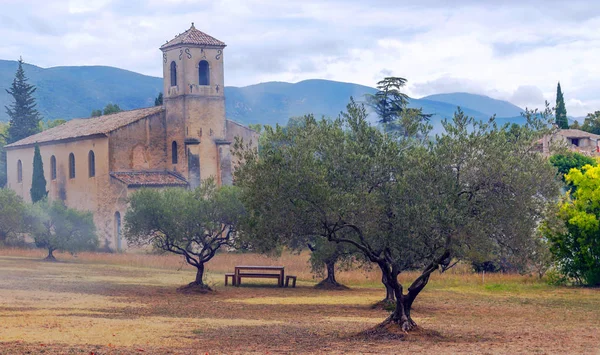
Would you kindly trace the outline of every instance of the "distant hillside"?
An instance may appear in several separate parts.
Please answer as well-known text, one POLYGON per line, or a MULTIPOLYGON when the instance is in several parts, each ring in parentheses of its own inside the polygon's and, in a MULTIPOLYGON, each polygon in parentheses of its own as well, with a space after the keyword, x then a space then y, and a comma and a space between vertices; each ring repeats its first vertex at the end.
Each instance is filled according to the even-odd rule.
MULTIPOLYGON (((88 117, 93 109, 102 108, 108 103, 115 103, 125 110, 150 106, 154 104, 154 100, 162 88, 162 79, 148 76, 112 67, 93 66, 79 67, 57 67, 45 69, 35 66, 26 64, 24 68, 30 83, 36 85, 37 89, 35 94, 38 105, 38 109, 44 118, 49 119, 62 118, 66 119, 88 117)), ((8 89, 13 81, 18 62, 0 60, 0 121, 8 120, 4 107, 11 102, 11 96, 3 89, 8 89)))
POLYGON ((246 123, 278 124, 286 124, 289 118, 306 114, 313 113, 318 117, 322 116, 335 117, 345 108, 351 96, 358 101, 363 100, 365 94, 375 92, 375 89, 361 85, 323 80, 307 80, 294 84, 279 82, 271 82, 243 87, 226 87, 225 91, 226 99, 226 109, 228 118, 246 123))
MULTIPOLYGON (((31 83, 37 86, 36 96, 39 109, 45 119, 88 117, 93 109, 103 108, 107 103, 114 103, 125 109, 134 109, 153 105, 154 99, 162 89, 162 79, 143 75, 116 68, 99 66, 42 68, 31 65, 25 65, 25 71, 31 83)), ((360 102, 364 100, 365 94, 374 93, 375 89, 362 85, 324 80, 308 80, 297 83, 269 82, 243 87, 225 87, 227 118, 247 124, 251 123, 270 124, 286 124, 290 117, 313 113, 318 117, 322 116, 335 117, 345 108, 351 96, 360 102)), ((522 122, 520 115, 521 109, 505 101, 496 100, 485 96, 462 93, 432 95, 421 99, 411 99, 409 107, 422 108, 425 113, 433 114, 432 122, 438 132, 441 126, 441 118, 451 118, 457 106, 461 106, 465 113, 478 119, 486 119, 496 112, 499 122, 522 122)), ((13 79, 17 66, 17 62, 0 60, 0 89, 9 87, 13 79)), ((10 97, 5 90, 0 90, 0 121, 9 120, 3 107, 9 104, 10 97)))
POLYGON ((424 97, 423 99, 434 101, 449 103, 455 106, 466 107, 480 112, 490 117, 495 114, 499 117, 508 117, 519 116, 524 110, 508 102, 491 98, 486 96, 467 93, 447 93, 445 94, 437 94, 424 97))

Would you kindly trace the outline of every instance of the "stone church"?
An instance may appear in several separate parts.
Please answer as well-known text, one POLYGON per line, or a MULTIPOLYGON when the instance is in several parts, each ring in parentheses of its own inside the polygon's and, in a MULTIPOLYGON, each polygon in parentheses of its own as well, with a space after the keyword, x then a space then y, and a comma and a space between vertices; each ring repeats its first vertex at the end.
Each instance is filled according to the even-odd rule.
POLYGON ((191 28, 160 47, 163 54, 164 104, 160 106, 129 111, 94 118, 74 119, 64 124, 6 146, 8 171, 8 186, 29 202, 35 144, 40 147, 50 199, 62 199, 69 207, 92 211, 101 245, 107 243, 110 248, 118 250, 127 248, 121 234, 123 217, 126 211, 128 195, 142 187, 150 188, 181 187, 196 188, 203 179, 213 177, 219 185, 232 183, 232 169, 236 165, 230 149, 237 136, 256 147, 258 136, 255 131, 225 118, 224 73, 224 43, 196 29, 192 23, 191 28))

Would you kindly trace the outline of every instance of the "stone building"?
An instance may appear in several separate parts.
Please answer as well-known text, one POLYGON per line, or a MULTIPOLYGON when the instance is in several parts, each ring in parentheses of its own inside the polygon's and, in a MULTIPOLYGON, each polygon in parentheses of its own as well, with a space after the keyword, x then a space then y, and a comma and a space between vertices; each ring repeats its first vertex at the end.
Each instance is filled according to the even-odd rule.
POLYGON ((224 43, 196 29, 193 24, 191 28, 160 47, 163 54, 164 104, 160 106, 129 111, 93 118, 77 119, 6 146, 7 156, 8 186, 29 202, 32 177, 34 146, 40 147, 50 199, 61 199, 70 207, 93 212, 101 244, 107 243, 113 249, 127 248, 121 237, 122 219, 127 207, 128 196, 139 187, 160 188, 173 186, 195 188, 204 179, 211 177, 219 184, 232 184, 232 169, 235 165, 229 148, 237 137, 256 146, 257 132, 225 118, 224 73, 224 43))
POLYGON ((600 141, 600 135, 593 134, 588 132, 576 129, 561 129, 550 135, 546 135, 538 142, 542 147, 542 152, 547 155, 549 155, 553 144, 563 145, 571 151, 590 156, 595 156, 600 155, 600 149, 599 145, 600 141))

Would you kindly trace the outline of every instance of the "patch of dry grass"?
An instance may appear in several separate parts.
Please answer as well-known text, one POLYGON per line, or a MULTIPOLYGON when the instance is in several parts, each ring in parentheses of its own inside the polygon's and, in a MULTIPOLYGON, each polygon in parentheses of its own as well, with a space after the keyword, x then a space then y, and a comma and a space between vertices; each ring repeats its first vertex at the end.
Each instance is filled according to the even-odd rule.
MULTIPOLYGON (((251 265, 284 266, 287 274, 296 275, 298 279, 310 282, 319 281, 319 277, 311 273, 308 260, 309 252, 299 254, 287 252, 278 257, 273 257, 252 253, 219 253, 211 261, 206 264, 206 269, 209 274, 222 274, 233 271, 236 265, 251 265)), ((143 250, 137 250, 131 253, 101 253, 83 252, 76 255, 55 252, 56 257, 61 261, 107 265, 118 265, 136 268, 155 268, 174 271, 187 271, 194 270, 180 256, 172 254, 153 254, 143 250)), ((532 276, 497 273, 484 275, 473 273, 469 265, 460 265, 448 271, 441 277, 435 273, 432 277, 438 287, 454 287, 476 286, 484 284, 539 284, 539 280, 532 276)), ((339 282, 348 285, 358 287, 381 287, 381 273, 377 267, 371 266, 345 271, 338 271, 336 277, 339 282)), ((39 259, 45 258, 45 251, 37 249, 27 249, 7 248, 0 250, 0 256, 39 259)), ((406 272, 400 275, 400 280, 407 285, 419 276, 419 272, 406 272)), ((208 282, 218 282, 216 277, 208 282)))
MULTIPOLYGON (((187 267, 180 268, 181 262, 178 257, 137 254, 106 254, 82 253, 75 257, 60 253, 58 263, 42 262, 43 252, 0 249, 0 354, 39 353, 41 349, 48 353, 131 353, 140 352, 160 354, 297 352, 310 353, 506 353, 599 353, 600 346, 600 289, 560 288, 548 286, 529 276, 497 274, 483 276, 459 269, 443 275, 435 275, 414 306, 413 317, 424 331, 406 336, 399 340, 383 338, 360 338, 355 335, 378 324, 388 315, 385 311, 371 309, 370 305, 384 296, 377 272, 372 270, 368 280, 362 271, 341 273, 340 277, 345 283, 359 286, 346 291, 314 290, 305 255, 283 255, 278 261, 251 254, 220 254, 209 265, 208 281, 218 292, 206 295, 181 295, 174 290, 193 279, 195 271, 187 267), (236 264, 285 265, 287 273, 295 273, 304 280, 298 288, 259 287, 258 282, 246 287, 223 287, 222 272, 231 271, 236 264)), ((412 279, 416 275, 408 273, 403 279, 412 279)))

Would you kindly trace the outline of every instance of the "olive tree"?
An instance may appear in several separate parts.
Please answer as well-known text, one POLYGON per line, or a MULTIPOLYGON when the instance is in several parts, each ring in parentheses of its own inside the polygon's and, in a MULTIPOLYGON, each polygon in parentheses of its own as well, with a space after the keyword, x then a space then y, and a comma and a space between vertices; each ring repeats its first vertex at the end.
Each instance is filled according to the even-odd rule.
POLYGON ((259 159, 249 153, 244 157, 246 162, 236 173, 236 182, 242 189, 250 220, 271 233, 254 236, 278 243, 310 235, 354 247, 367 259, 380 267, 385 284, 395 297, 395 309, 382 326, 395 326, 404 331, 415 329, 416 325, 410 314, 413 303, 436 270, 443 272, 460 260, 469 260, 474 255, 502 249, 514 253, 524 250, 523 246, 534 241, 533 234, 547 202, 558 194, 554 170, 544 158, 533 150, 532 140, 537 138, 535 121, 525 125, 519 137, 509 135, 507 126, 498 127, 491 119, 489 123, 478 123, 458 111, 452 121, 444 122, 445 133, 431 141, 401 140, 382 132, 368 123, 366 109, 351 101, 345 113, 335 120, 318 120, 308 117, 304 125, 285 131, 277 128, 267 131, 264 148, 259 159), (417 269, 422 273, 406 288, 397 280, 401 272, 417 269))
POLYGON ((8 239, 13 238, 20 233, 26 232, 25 221, 24 219, 26 211, 26 206, 21 197, 16 194, 13 190, 2 188, 0 188, 0 242, 6 242, 8 239))
POLYGON ((195 190, 176 188, 159 190, 155 189, 142 189, 132 194, 125 218, 124 235, 131 245, 150 245, 157 249, 176 254, 181 255, 187 263, 196 268, 196 279, 187 286, 189 290, 202 292, 211 290, 203 281, 206 262, 210 261, 221 247, 233 245, 236 229, 240 219, 244 213, 244 209, 238 197, 238 189, 232 186, 216 187, 213 181, 208 180, 195 190))
POLYGON ((35 240, 37 246, 48 250, 48 254, 45 260, 50 261, 56 260, 53 254, 54 251, 66 251, 72 253, 88 250, 94 250, 98 245, 98 241, 92 213, 71 208, 66 207, 62 201, 58 201, 49 202, 45 199, 30 206, 26 219, 29 226, 31 235, 35 240))

